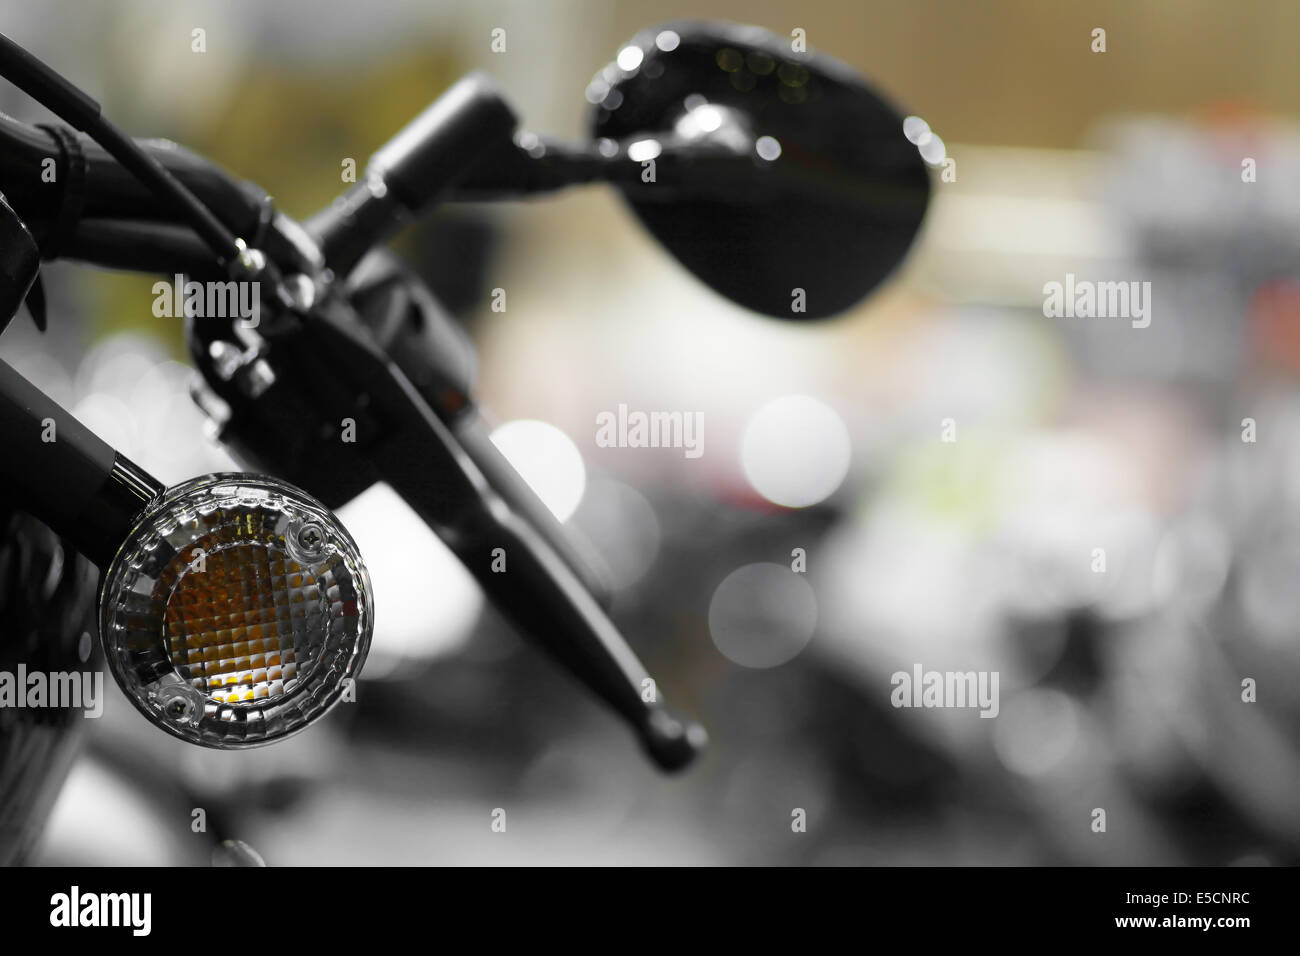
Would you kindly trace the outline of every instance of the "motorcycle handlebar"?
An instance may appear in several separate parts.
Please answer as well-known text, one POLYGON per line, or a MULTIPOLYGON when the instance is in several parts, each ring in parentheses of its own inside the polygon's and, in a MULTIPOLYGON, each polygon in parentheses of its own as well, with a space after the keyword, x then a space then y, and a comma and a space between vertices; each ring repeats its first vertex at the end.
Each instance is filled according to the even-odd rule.
MULTIPOLYGON (((0 188, 39 239, 48 233, 68 198, 67 190, 79 175, 83 177, 81 218, 174 221, 174 211, 104 149, 84 134, 73 133, 73 148, 84 162, 84 171, 77 173, 67 149, 50 128, 32 126, 0 113, 0 188), (47 162, 54 160, 53 175, 47 162)), ((194 194, 235 234, 250 236, 255 232, 269 203, 269 196, 254 184, 236 179, 215 163, 167 139, 141 139, 135 141, 194 194)))
MULTIPOLYGON (((110 267, 170 271, 199 266, 199 247, 183 238, 188 230, 176 219, 177 212, 86 134, 32 126, 0 113, 0 187, 46 251, 55 224, 71 216, 68 231, 57 244, 59 253, 110 267), (167 256, 166 249, 180 241, 179 255, 167 256)), ((495 81, 483 73, 463 77, 373 155, 362 182, 306 223, 335 272, 343 276, 373 247, 389 238, 442 195, 484 154, 509 145, 518 120, 495 81)), ((209 160, 166 139, 135 140, 236 235, 255 245, 270 216, 271 197, 255 184, 239 180, 209 160)))
POLYGON ((518 119, 496 82, 482 72, 463 77, 372 155, 362 181, 304 225, 322 249, 326 264, 338 275, 347 275, 367 251, 389 238, 426 209, 468 171, 481 156, 510 143, 518 119))

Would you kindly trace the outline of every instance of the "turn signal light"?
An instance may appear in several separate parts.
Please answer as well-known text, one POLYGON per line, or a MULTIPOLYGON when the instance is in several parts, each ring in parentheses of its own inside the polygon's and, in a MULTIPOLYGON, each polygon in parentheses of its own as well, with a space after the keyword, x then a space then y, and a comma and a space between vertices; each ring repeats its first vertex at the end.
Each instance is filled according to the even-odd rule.
POLYGON ((197 479, 170 489, 151 502, 108 567, 101 595, 101 635, 110 669, 126 694, 150 721, 187 742, 231 750, 270 743, 301 730, 336 704, 365 661, 373 626, 372 588, 355 542, 324 505, 288 483, 248 474, 218 474, 197 479))

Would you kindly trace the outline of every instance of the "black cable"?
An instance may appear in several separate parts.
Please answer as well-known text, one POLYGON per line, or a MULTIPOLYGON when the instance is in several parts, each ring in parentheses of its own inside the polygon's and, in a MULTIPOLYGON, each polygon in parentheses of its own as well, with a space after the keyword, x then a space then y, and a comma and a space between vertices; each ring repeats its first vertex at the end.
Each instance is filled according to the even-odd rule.
POLYGON ((97 142, 126 169, 164 200, 169 201, 214 252, 223 265, 238 269, 241 262, 241 244, 219 219, 154 158, 143 150, 103 115, 100 105, 68 80, 5 35, 0 33, 0 74, 75 128, 84 132, 97 142))
POLYGON ((187 227, 158 222, 82 219, 66 240, 59 254, 64 258, 90 262, 102 267, 171 276, 180 272, 199 281, 220 280, 224 275, 220 266, 213 260, 207 247, 187 227))

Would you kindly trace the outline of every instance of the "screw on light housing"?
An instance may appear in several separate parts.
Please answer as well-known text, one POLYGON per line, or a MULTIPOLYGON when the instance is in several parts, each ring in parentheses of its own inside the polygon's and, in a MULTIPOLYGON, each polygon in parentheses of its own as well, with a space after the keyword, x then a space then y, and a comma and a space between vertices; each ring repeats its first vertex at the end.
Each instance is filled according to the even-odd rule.
POLYGON ((258 746, 289 736, 324 714, 340 699, 347 679, 357 676, 367 653, 373 625, 372 588, 354 540, 322 504, 287 483, 255 475, 218 473, 177 486, 152 501, 108 567, 101 595, 101 634, 110 669, 128 697, 154 724, 189 742, 224 749, 258 746))

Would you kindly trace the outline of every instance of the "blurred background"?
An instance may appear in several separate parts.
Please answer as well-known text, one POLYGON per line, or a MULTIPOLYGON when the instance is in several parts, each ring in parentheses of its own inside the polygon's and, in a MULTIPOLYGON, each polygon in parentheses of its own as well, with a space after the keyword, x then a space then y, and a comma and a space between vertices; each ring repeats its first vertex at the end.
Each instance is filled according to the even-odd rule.
MULTIPOLYGON (((454 559, 381 487, 342 509, 370 565, 379 604, 374 647, 357 696, 308 733, 263 751, 213 754, 171 739, 143 722, 108 680, 105 717, 89 722, 35 862, 208 864, 221 837, 242 839, 270 864, 1279 864, 1300 862, 1300 514, 1300 66, 1292 49, 1300 7, 1282 0, 1050 3, 541 0, 529 2, 81 2, 4 3, 4 30, 85 88, 133 135, 171 137, 269 190, 288 214, 305 218, 341 192, 340 161, 365 157, 464 71, 484 68, 502 81, 529 129, 581 137, 587 83, 636 30, 682 15, 752 22, 846 61, 942 138, 957 178, 940 182, 921 238, 895 279, 849 315, 802 327, 749 315, 698 284, 643 232, 612 192, 596 188, 520 205, 446 207, 398 245, 463 321, 480 348, 480 399, 502 426, 501 442, 557 512, 596 544, 619 584, 615 617, 667 696, 710 728, 709 756, 679 779, 656 774, 621 726, 495 617, 454 559), (1000 714, 892 708, 890 675, 923 669, 1000 673, 1000 714), (1044 285, 1066 278, 1151 281, 1152 323, 1044 317, 1044 285), (704 452, 596 447, 596 415, 619 407, 703 412, 704 452), (207 810, 209 833, 191 832, 192 808, 207 810), (206 30, 207 53, 191 53, 193 28, 206 30), (1242 702, 1244 679, 1258 681, 1258 702, 1242 702), (1106 29, 1106 53, 1090 51, 1095 27, 1106 29), (490 310, 492 289, 507 291, 506 312, 490 310), (506 30, 506 52, 491 52, 492 29, 506 30), (491 832, 494 809, 506 810, 507 833, 491 832), (790 573, 795 548, 805 551, 807 573, 790 573), (1106 833, 1093 832, 1093 808, 1106 809, 1106 833)), ((181 323, 151 315, 153 278, 58 264, 44 271, 52 328, 43 337, 21 316, 0 342, 0 353, 123 452, 168 483, 232 465, 189 402, 181 323)), ((49 118, 6 85, 0 109, 30 122, 49 118)))

